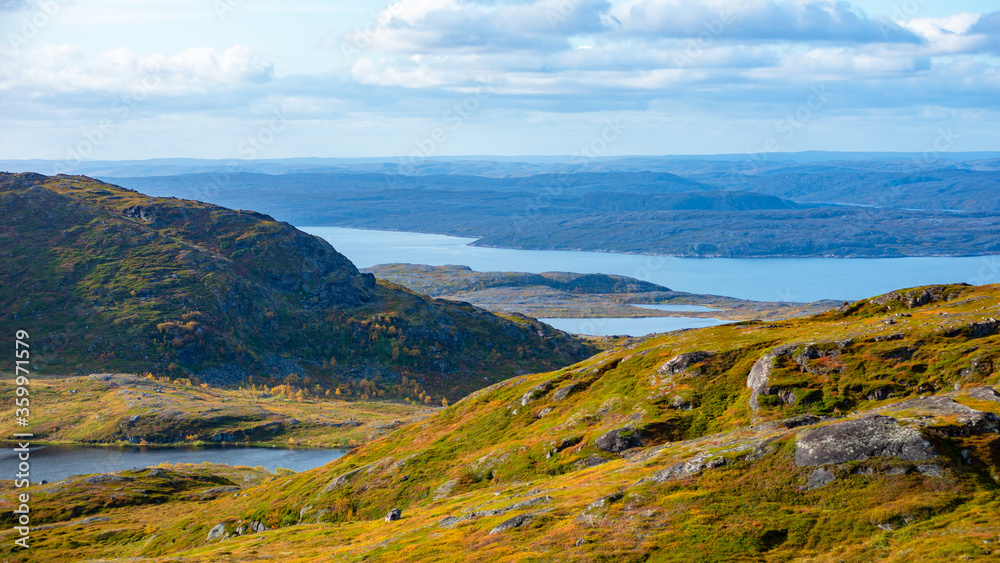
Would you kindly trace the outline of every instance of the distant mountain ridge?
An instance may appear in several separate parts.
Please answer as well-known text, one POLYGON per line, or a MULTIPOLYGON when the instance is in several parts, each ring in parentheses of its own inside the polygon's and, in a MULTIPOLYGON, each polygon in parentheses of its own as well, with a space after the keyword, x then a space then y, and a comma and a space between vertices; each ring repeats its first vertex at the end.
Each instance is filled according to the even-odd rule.
POLYGON ((794 153, 780 152, 762 154, 668 155, 655 156, 649 155, 613 156, 584 158, 567 155, 526 155, 510 156, 484 155, 431 157, 411 163, 404 157, 378 157, 334 158, 312 157, 249 160, 181 158, 161 158, 137 160, 88 161, 58 161, 39 159, 0 159, 0 169, 16 172, 71 173, 94 176, 125 177, 172 175, 208 172, 223 173, 265 173, 269 174, 342 172, 399 174, 411 170, 416 175, 443 174, 521 176, 525 175, 582 172, 662 171, 685 175, 684 170, 694 167, 757 169, 812 163, 846 162, 873 165, 883 162, 909 163, 911 167, 926 168, 969 165, 978 161, 1000 162, 1000 151, 944 152, 930 155, 920 152, 863 152, 806 151, 794 153))
POLYGON ((144 192, 204 200, 231 207, 251 207, 301 226, 336 226, 435 233, 478 238, 476 245, 526 249, 588 250, 698 257, 841 257, 964 256, 1000 253, 1000 172, 967 169, 889 170, 892 160, 857 163, 792 165, 761 163, 760 169, 734 169, 732 162, 684 161, 685 175, 650 171, 586 172, 498 177, 447 174, 404 176, 388 174, 320 173, 271 175, 242 173, 123 178, 116 181, 144 192))

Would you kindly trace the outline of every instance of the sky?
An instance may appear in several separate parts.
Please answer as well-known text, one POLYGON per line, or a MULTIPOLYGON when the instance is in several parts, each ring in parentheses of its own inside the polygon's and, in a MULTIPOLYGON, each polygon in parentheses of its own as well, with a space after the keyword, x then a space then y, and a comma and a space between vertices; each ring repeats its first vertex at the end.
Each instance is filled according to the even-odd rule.
POLYGON ((138 1, 114 0, 0 0, 0 159, 111 160, 179 157, 234 159, 310 157, 398 157, 414 161, 450 155, 551 155, 601 156, 792 152, 809 150, 922 152, 931 156, 952 151, 1000 151, 1000 2, 993 0, 481 0, 318 1, 204 0, 138 1))

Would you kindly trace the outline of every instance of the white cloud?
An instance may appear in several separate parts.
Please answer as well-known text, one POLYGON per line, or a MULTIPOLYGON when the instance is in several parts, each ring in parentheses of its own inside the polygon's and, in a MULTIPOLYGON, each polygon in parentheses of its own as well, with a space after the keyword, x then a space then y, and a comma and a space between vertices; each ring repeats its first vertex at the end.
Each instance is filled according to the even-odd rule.
POLYGON ((253 49, 239 44, 221 52, 208 48, 190 48, 171 56, 159 54, 141 56, 124 47, 103 52, 95 57, 86 57, 80 48, 68 45, 47 45, 31 51, 6 53, 0 64, 0 89, 27 98, 45 97, 62 94, 117 95, 145 82, 149 94, 175 96, 198 94, 215 90, 237 88, 243 85, 266 82, 273 79, 273 65, 255 54, 253 49))
POLYGON ((961 13, 943 18, 915 18, 900 24, 926 39, 926 48, 922 51, 928 55, 940 55, 979 52, 994 42, 989 37, 969 32, 981 18, 981 14, 961 13))
POLYGON ((660 36, 683 37, 713 36, 726 39, 759 40, 833 41, 856 43, 901 42, 919 42, 919 38, 892 21, 870 18, 847 2, 830 0, 803 0, 779 3, 773 0, 706 0, 695 2, 680 0, 626 0, 609 11, 607 22, 616 24, 623 33, 640 33, 660 36))
MULTIPOLYGON (((46 32, 62 41, 76 41, 80 46, 45 44, 46 35, 17 52, 0 52, 0 94, 5 102, 0 118, 22 123, 80 119, 85 123, 108 112, 108 104, 152 76, 157 77, 143 93, 150 99, 128 119, 135 122, 157 115, 156 123, 189 122, 197 115, 238 124, 281 105, 295 119, 333 130, 370 122, 383 124, 382 136, 396 124, 427 123, 485 83, 493 89, 475 118, 499 128, 525 116, 568 115, 548 121, 566 126, 573 118, 597 112, 634 112, 634 116, 658 116, 685 111, 697 116, 722 116, 719 127, 745 119, 767 123, 799 105, 813 86, 823 84, 832 94, 823 111, 839 115, 878 115, 888 107, 905 112, 930 107, 992 110, 1000 104, 1000 74, 994 54, 1000 51, 1000 14, 956 13, 947 17, 915 17, 896 22, 870 17, 850 3, 833 0, 572 0, 403 0, 373 5, 374 11, 332 32, 319 45, 331 50, 303 52, 302 64, 289 71, 290 56, 317 45, 311 36, 301 38, 302 47, 289 46, 288 35, 272 35, 274 22, 249 18, 256 6, 221 23, 210 47, 172 47, 191 43, 148 43, 140 41, 142 24, 173 5, 157 0, 148 9, 127 8, 125 0, 100 0, 65 18, 66 26, 80 27, 80 21, 123 18, 132 35, 90 42, 60 34, 62 19, 46 32), (263 47, 281 63, 281 74, 262 51, 245 44, 263 47), (253 21, 258 26, 240 36, 237 26, 253 21), (346 60, 340 55, 345 45, 352 51, 346 60)), ((182 0, 185 17, 200 14, 216 24, 209 3, 182 0)), ((164 28, 183 37, 181 18, 166 18, 164 28)), ((314 25, 315 36, 329 30, 314 25)))

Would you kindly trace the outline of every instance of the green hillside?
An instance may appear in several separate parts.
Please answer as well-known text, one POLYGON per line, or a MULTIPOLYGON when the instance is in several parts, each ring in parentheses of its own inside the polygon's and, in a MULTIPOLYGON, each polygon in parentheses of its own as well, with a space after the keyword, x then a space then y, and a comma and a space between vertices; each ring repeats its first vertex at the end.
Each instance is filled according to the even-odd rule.
POLYGON ((307 394, 324 394, 339 387, 346 398, 405 397, 438 404, 518 373, 555 368, 587 357, 595 351, 572 337, 522 316, 501 317, 466 305, 428 298, 362 273, 326 242, 262 214, 172 198, 156 198, 81 176, 44 176, 37 174, 0 174, 0 244, 6 260, 0 285, 0 313, 11 328, 30 331, 35 369, 38 374, 85 374, 98 371, 147 373, 223 385, 282 383, 293 373, 295 384, 307 394))
POLYGON ((80 478, 36 490, 35 520, 52 525, 31 552, 13 553, 11 561, 39 560, 42 553, 76 559, 151 561, 942 561, 985 560, 1000 554, 1000 398, 994 387, 1000 382, 1000 286, 949 285, 904 290, 864 300, 815 317, 774 322, 749 322, 666 334, 607 351, 569 367, 500 382, 358 449, 328 465, 221 496, 177 493, 178 488, 217 488, 186 473, 124 472, 115 477, 128 486, 112 489, 105 478, 80 478), (400 520, 384 520, 394 507, 401 510, 400 520), (106 499, 115 497, 97 508, 85 498, 106 499))

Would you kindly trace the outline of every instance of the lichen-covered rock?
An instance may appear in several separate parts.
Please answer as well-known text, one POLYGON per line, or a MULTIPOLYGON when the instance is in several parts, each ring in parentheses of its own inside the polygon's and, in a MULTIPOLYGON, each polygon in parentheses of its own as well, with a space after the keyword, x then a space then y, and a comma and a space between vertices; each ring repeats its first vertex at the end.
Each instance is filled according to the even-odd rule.
POLYGON ((515 516, 503 522, 492 529, 489 533, 489 535, 493 535, 514 528, 520 527, 528 523, 534 518, 534 514, 528 513, 515 516))
POLYGON ((543 396, 553 388, 553 382, 544 382, 534 387, 528 391, 520 398, 519 402, 521 406, 525 406, 529 403, 543 396))
POLYGON ((998 402, 1000 402, 1000 393, 991 387, 979 387, 967 391, 967 396, 977 399, 998 402))
POLYGON ((811 473, 807 478, 806 489, 810 490, 823 487, 833 482, 836 478, 833 472, 825 468, 818 468, 811 473))
POLYGON ((588 505, 587 510, 592 510, 605 507, 606 506, 624 498, 624 492, 618 491, 597 500, 588 505))
POLYGON ((939 465, 931 464, 924 464, 916 466, 917 471, 921 474, 926 476, 935 477, 941 477, 943 474, 943 470, 939 465))
POLYGON ((446 481, 441 485, 434 491, 434 500, 440 500, 448 497, 451 493, 453 489, 458 483, 458 479, 452 479, 446 481))
POLYGON ((896 305, 900 305, 908 309, 919 307, 934 302, 942 300, 948 301, 957 297, 957 293, 950 291, 947 286, 929 286, 908 291, 906 293, 895 291, 872 298, 868 301, 873 304, 885 307, 887 310, 896 305))
POLYGON ((776 358, 789 355, 795 349, 795 345, 782 345, 775 348, 760 358, 751 369, 747 379, 746 385, 752 392, 749 404, 752 410, 758 410, 759 406, 757 399, 760 395, 766 395, 770 393, 770 389, 769 385, 771 372, 776 358))
POLYGON ((794 391, 787 389, 782 390, 778 391, 777 395, 784 403, 790 405, 794 404, 798 397, 794 391))
POLYGON ((800 437, 796 446, 795 461, 798 466, 816 466, 865 460, 874 457, 894 457, 909 461, 923 461, 938 455, 930 443, 915 429, 900 426, 894 418, 876 415, 822 427, 809 431, 800 437))
MULTIPOLYGON (((937 434, 951 437, 1000 432, 1000 417, 992 413, 977 410, 962 404, 947 396, 937 396, 914 399, 901 402, 886 408, 883 412, 905 412, 910 415, 927 416, 935 417, 930 425, 937 434), (954 423, 940 423, 941 419, 954 420, 954 423)), ((988 397, 991 388, 986 387, 971 391, 968 395, 976 397, 988 397), (977 396, 971 394, 977 391, 977 396)))
POLYGON ((588 386, 583 382, 574 382, 559 388, 553 393, 552 400, 553 402, 557 402, 561 401, 571 394, 584 390, 588 386))
POLYGON ((578 515, 577 520, 588 525, 594 525, 599 522, 601 509, 624 498, 624 493, 619 491, 601 498, 591 503, 578 515))
POLYGON ((726 464, 726 458, 714 456, 706 452, 703 452, 689 459, 670 466, 653 474, 648 480, 658 483, 662 483, 666 481, 686 478, 700 473, 705 470, 721 467, 726 464))
POLYGON ((568 436, 559 440, 556 446, 556 451, 562 451, 578 444, 582 441, 582 436, 568 436))
POLYGON ((361 472, 365 468, 358 468, 340 475, 331 480, 331 481, 323 490, 323 492, 327 492, 332 491, 347 484, 350 480, 361 472))
POLYGON ((578 470, 597 466, 606 463, 608 460, 598 455, 592 455, 579 460, 573 464, 573 469, 578 470))
POLYGON ((219 523, 210 530, 207 536, 207 541, 219 540, 224 538, 225 534, 225 523, 219 523))
POLYGON ((809 414, 792 417, 779 422, 785 428, 789 429, 816 424, 822 420, 820 417, 809 414))
POLYGON ((396 521, 401 519, 401 509, 397 508, 393 508, 385 517, 385 522, 389 522, 396 521))
POLYGON ((697 351, 679 354, 675 356, 663 364, 657 371, 663 375, 675 375, 687 371, 690 366, 706 359, 714 355, 710 352, 702 351, 697 351))
POLYGON ((634 428, 626 427, 609 431, 601 436, 594 440, 594 446, 599 449, 610 452, 617 453, 636 447, 640 447, 644 445, 640 435, 634 428))

